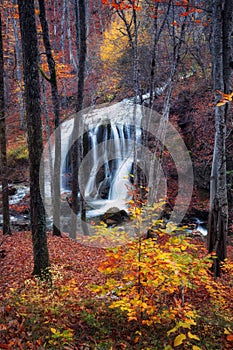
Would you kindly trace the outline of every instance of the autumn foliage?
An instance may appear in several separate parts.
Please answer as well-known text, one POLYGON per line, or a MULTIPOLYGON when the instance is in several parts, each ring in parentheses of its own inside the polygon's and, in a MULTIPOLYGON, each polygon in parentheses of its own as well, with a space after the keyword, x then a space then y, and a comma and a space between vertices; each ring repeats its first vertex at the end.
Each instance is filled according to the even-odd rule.
MULTIPOLYGON (((117 308, 127 315, 128 321, 136 323, 138 327, 137 335, 133 342, 142 344, 147 327, 158 327, 161 323, 167 330, 167 339, 164 349, 172 349, 181 345, 185 348, 196 350, 201 349, 204 343, 197 331, 199 322, 210 309, 223 320, 232 322, 232 317, 227 296, 232 288, 223 281, 219 283, 214 280, 209 270, 211 266, 213 257, 207 255, 206 251, 202 244, 195 243, 184 235, 168 234, 163 230, 158 230, 156 239, 141 239, 126 246, 109 251, 107 260, 101 264, 100 271, 109 276, 106 284, 102 286, 94 286, 93 290, 107 299, 111 308, 117 308)), ((225 265, 225 269, 232 269, 232 264, 225 265)))
POLYGON ((30 277, 32 261, 30 233, 19 233, 7 238, 2 245, 6 256, 0 260, 2 276, 0 280, 1 294, 0 323, 0 349, 85 349, 118 349, 208 349, 213 345, 217 349, 231 349, 233 332, 232 306, 231 299, 233 284, 233 265, 230 260, 223 265, 224 272, 221 279, 214 280, 209 269, 212 257, 208 256, 202 241, 186 236, 182 230, 169 234, 160 228, 156 233, 156 238, 150 239, 140 238, 128 244, 112 249, 104 249, 86 247, 74 242, 67 237, 59 238, 48 235, 53 277, 53 285, 49 285, 30 277))
MULTIPOLYGON (((146 239, 141 214, 141 204, 132 199, 130 213, 133 219, 132 228, 136 233, 129 242, 127 234, 117 228, 109 229, 102 225, 96 227, 96 237, 91 237, 94 247, 97 239, 102 247, 104 241, 109 245, 113 239, 119 238, 118 247, 105 249, 92 247, 75 242, 64 235, 60 238, 48 235, 52 277, 52 283, 48 284, 31 277, 33 262, 30 232, 14 233, 12 237, 4 237, 0 233, 0 349, 25 350, 60 349, 69 350, 118 350, 122 349, 159 350, 185 349, 222 350, 233 349, 233 262, 231 258, 222 265, 222 278, 214 279, 210 269, 214 256, 208 255, 203 240, 194 237, 184 228, 171 226, 167 232, 160 221, 153 222, 153 238, 146 239)), ((192 81, 184 78, 191 68, 200 75, 210 71, 208 60, 202 62, 208 42, 199 40, 203 33, 192 43, 193 26, 206 27, 211 22, 202 9, 203 3, 198 2, 199 6, 194 6, 192 1, 185 0, 175 1, 158 0, 154 1, 116 0, 102 0, 103 5, 114 13, 125 10, 127 23, 131 22, 132 11, 136 11, 139 21, 138 48, 142 55, 140 65, 143 76, 142 87, 144 92, 148 91, 151 57, 149 48, 153 47, 151 26, 158 18, 162 23, 166 13, 166 6, 171 3, 176 9, 174 18, 170 16, 161 39, 157 57, 159 69, 156 73, 158 83, 166 81, 168 72, 166 61, 167 51, 171 46, 168 33, 178 34, 185 19, 189 39, 182 53, 183 66, 177 79, 182 82, 176 89, 176 99, 182 106, 175 116, 182 122, 182 115, 187 114, 189 120, 194 119, 189 137, 195 136, 195 148, 190 152, 197 165, 204 168, 210 163, 211 145, 210 129, 214 119, 207 107, 212 100, 213 92, 206 84, 204 94, 197 79, 198 90, 194 88, 192 81), (201 55, 196 57, 194 48, 198 48, 203 44, 201 55), (206 147, 205 155, 199 151, 206 147), (188 100, 188 106, 185 111, 184 105, 188 100), (186 99, 187 91, 191 97, 186 99), (142 70, 147 67, 147 74, 142 70), (185 90, 184 85, 188 86, 189 90, 185 90)), ((132 95, 132 64, 130 46, 125 27, 113 14, 111 25, 104 25, 101 39, 92 35, 95 27, 91 22, 89 39, 98 43, 99 53, 88 61, 90 74, 86 84, 90 88, 89 100, 101 98, 106 102, 127 94, 132 95), (100 67, 105 69, 100 74, 100 67)), ((23 91, 23 83, 12 78, 8 132, 11 137, 8 149, 8 155, 12 168, 16 160, 23 164, 27 162, 28 156, 24 138, 17 139, 14 132, 24 133, 18 129, 17 93, 23 91)), ((67 53, 62 51, 58 40, 54 55, 61 98, 72 103, 76 90, 75 70, 67 53)), ((7 66, 16 66, 14 48, 17 41, 11 33, 13 27, 9 27, 4 44, 9 56, 7 66)), ((17 6, 4 1, 9 25, 18 19, 17 6)), ((45 55, 41 53, 39 70, 43 78, 48 81, 48 68, 45 55)), ((222 106, 232 101, 233 94, 216 91, 221 96, 217 106, 222 106)), ((28 213, 28 205, 11 205, 11 209, 23 214, 28 213)), ((53 15, 60 19, 61 1, 53 15)), ((52 128, 52 115, 50 109, 48 125, 52 128)), ((39 25, 39 44, 42 49, 41 30, 39 25)), ((202 210, 203 200, 198 203, 202 210)), ((95 50, 89 46, 89 53, 95 50)), ((58 26, 58 34, 63 30, 58 26)), ((93 10, 93 17, 98 12, 93 10)), ((51 17, 51 23, 56 19, 51 17)))

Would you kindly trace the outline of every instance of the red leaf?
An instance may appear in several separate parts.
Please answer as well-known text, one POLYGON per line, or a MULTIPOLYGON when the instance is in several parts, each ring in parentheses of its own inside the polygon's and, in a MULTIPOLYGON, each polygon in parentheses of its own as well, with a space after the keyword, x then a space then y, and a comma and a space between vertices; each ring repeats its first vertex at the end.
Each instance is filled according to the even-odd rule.
POLYGON ((229 342, 233 342, 233 334, 228 334, 230 335, 226 335, 228 336, 226 337, 229 342))

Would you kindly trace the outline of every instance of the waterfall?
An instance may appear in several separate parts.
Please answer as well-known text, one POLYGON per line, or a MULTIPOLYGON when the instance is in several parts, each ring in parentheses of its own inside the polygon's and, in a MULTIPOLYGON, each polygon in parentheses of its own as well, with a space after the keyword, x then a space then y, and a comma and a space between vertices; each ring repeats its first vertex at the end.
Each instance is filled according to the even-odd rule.
MULTIPOLYGON (((134 133, 134 128, 128 124, 119 124, 108 121, 106 124, 100 123, 90 129, 86 133, 86 140, 84 156, 79 172, 80 188, 88 208, 87 215, 89 217, 103 214, 110 208, 115 207, 127 210, 128 190, 131 184, 130 180, 130 176, 133 166, 133 142, 132 138, 134 133)), ((69 155, 63 162, 63 179, 67 177, 67 174, 71 173, 71 161, 69 155)), ((137 141, 140 142, 141 135, 141 131, 136 129, 137 141)), ((63 181, 64 191, 69 187, 67 183, 63 181)), ((69 145, 68 141, 62 152, 66 152, 69 145)))
POLYGON ((105 213, 109 208, 114 207, 127 210, 128 188, 130 185, 130 180, 129 175, 132 170, 133 162, 133 150, 130 132, 131 127, 126 124, 120 124, 110 123, 104 126, 101 124, 97 125, 90 133, 91 143, 90 152, 93 156, 89 157, 92 161, 90 175, 86 185, 85 184, 84 196, 88 206, 93 208, 88 212, 88 216, 96 216, 105 213))
POLYGON ((92 158, 91 160, 93 165, 91 170, 89 174, 89 178, 87 183, 85 187, 85 191, 84 195, 86 199, 86 197, 91 197, 92 192, 93 193, 95 186, 95 180, 97 168, 94 167, 98 164, 98 154, 96 145, 98 144, 97 139, 98 132, 99 126, 96 126, 93 130, 89 130, 88 133, 88 139, 90 147, 91 150, 92 148, 92 158))
MULTIPOLYGON (((180 223, 186 212, 191 199, 193 183, 192 163, 184 143, 176 129, 169 122, 165 140, 161 140, 158 133, 160 124, 161 116, 156 112, 139 105, 135 105, 127 99, 119 103, 101 106, 96 108, 92 107, 86 109, 79 114, 75 114, 61 124, 61 197, 62 211, 61 218, 63 226, 69 226, 70 218, 73 213, 69 203, 72 181, 72 169, 71 154, 74 119, 79 117, 80 127, 78 141, 82 143, 84 152, 82 161, 79 165, 79 173, 74 175, 79 179, 79 189, 86 204, 87 217, 91 217, 105 213, 110 208, 114 207, 127 210, 127 203, 128 197, 127 186, 132 187, 135 182, 140 192, 141 198, 146 200, 150 194, 150 189, 147 189, 149 183, 154 183, 156 179, 150 179, 150 169, 157 167, 157 156, 155 146, 157 142, 163 142, 166 152, 164 152, 165 160, 159 187, 161 195, 157 198, 151 198, 156 202, 167 197, 168 193, 167 184, 170 178, 170 186, 173 186, 174 164, 177 171, 178 178, 177 183, 178 190, 169 220, 176 223, 180 223), (129 176, 134 171, 137 179, 129 176)), ((50 171, 49 160, 55 156, 55 131, 45 146, 43 154, 43 160, 40 165, 40 184, 41 192, 44 196, 43 201, 47 215, 51 215, 52 194, 50 190, 55 174, 50 171), (52 152, 51 157, 49 155, 50 143, 52 152)))
POLYGON ((130 134, 129 133, 130 128, 126 125, 112 125, 112 134, 115 145, 116 151, 115 150, 117 160, 116 161, 116 167, 114 175, 109 193, 109 200, 118 200, 120 199, 125 200, 127 197, 127 190, 128 192, 127 186, 130 186, 129 179, 129 175, 132 169, 133 161, 132 151, 132 147, 128 147, 131 140, 129 138, 130 134))

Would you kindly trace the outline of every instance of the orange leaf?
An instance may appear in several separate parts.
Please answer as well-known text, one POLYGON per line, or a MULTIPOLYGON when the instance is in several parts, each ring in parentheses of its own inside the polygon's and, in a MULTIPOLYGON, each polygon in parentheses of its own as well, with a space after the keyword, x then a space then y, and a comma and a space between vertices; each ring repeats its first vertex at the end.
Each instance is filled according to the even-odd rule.
POLYGON ((222 100, 221 100, 215 105, 218 106, 222 106, 226 104, 228 102, 230 102, 224 99, 222 100))
POLYGON ((229 94, 224 93, 219 90, 216 90, 216 92, 220 94, 220 96, 221 94, 223 98, 229 101, 232 101, 233 97, 233 92, 229 94))
POLYGON ((176 26, 179 27, 179 24, 175 21, 171 23, 172 26, 176 26))
POLYGON ((227 337, 226 337, 229 342, 233 342, 233 334, 229 334, 231 335, 227 335, 227 337))

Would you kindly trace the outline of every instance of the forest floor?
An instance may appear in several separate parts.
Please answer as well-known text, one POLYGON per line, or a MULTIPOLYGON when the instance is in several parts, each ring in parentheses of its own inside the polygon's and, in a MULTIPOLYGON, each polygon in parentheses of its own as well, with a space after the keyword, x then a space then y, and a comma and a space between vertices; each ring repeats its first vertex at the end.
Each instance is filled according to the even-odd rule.
MULTIPOLYGON (((104 285, 108 277, 98 268, 106 259, 106 249, 85 246, 73 241, 65 234, 61 237, 55 237, 48 233, 48 244, 51 264, 54 277, 53 287, 48 287, 32 278, 33 262, 31 231, 23 232, 13 232, 12 236, 4 237, 0 231, 1 250, 0 263, 0 349, 29 349, 40 350, 44 349, 75 350, 107 349, 111 350, 124 349, 158 350, 185 349, 228 350, 233 348, 233 321, 231 316, 233 312, 231 300, 233 288, 233 264, 230 271, 225 273, 216 284, 224 294, 224 301, 221 305, 221 312, 208 301, 208 293, 203 286, 198 286, 197 290, 188 292, 185 297, 189 302, 188 309, 193 304, 205 313, 196 327, 192 326, 192 331, 194 343, 188 342, 176 347, 172 335, 168 336, 171 325, 171 321, 148 326, 128 321, 125 312, 108 307, 109 300, 107 301, 90 291, 89 285, 104 285), (205 308, 202 301, 206 303, 205 308), (226 315, 226 320, 222 315, 226 315)), ((229 240, 228 253, 230 263, 233 263, 233 244, 229 240)), ((166 304, 171 300, 179 300, 178 294, 170 293, 168 289, 166 304)), ((197 238, 193 240, 193 245, 197 244, 200 253, 206 244, 197 238)), ((183 328, 173 333, 177 336, 186 332, 187 328, 183 328)), ((190 325, 185 325, 185 316, 180 308, 184 325, 190 330, 190 325)), ((184 305, 184 313, 192 312, 186 310, 184 305)), ((110 301, 114 300, 113 296, 110 301)))

